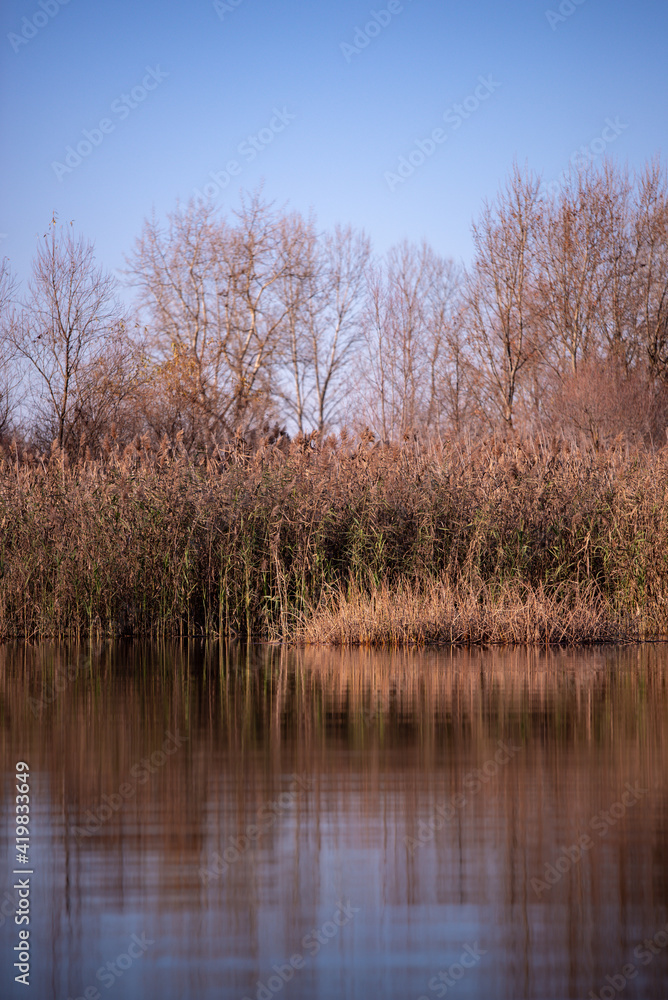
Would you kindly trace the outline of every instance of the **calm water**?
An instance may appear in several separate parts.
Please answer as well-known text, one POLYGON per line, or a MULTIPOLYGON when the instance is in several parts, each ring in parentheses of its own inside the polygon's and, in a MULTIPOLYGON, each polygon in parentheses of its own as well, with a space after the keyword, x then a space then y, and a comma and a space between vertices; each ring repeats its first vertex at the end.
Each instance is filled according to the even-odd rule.
POLYGON ((567 652, 342 652, 189 644, 157 647, 112 644, 93 647, 0 647, 0 736, 3 766, 0 883, 0 996, 37 998, 100 997, 158 1000, 282 1000, 472 998, 668 997, 668 649, 656 647, 567 652), (20 760, 30 767, 29 867, 15 860, 14 765, 20 760), (29 881, 30 988, 14 983, 19 928, 14 922, 18 878, 29 881))

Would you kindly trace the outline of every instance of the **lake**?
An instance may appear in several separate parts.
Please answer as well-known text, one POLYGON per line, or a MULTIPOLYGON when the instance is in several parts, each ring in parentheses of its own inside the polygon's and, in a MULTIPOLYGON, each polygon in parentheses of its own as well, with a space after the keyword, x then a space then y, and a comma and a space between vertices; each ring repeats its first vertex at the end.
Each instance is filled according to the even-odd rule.
POLYGON ((189 643, 156 645, 111 642, 97 645, 3 645, 0 649, 0 702, 3 769, 0 886, 0 997, 172 1000, 284 1000, 466 998, 668 998, 668 652, 664 646, 599 647, 587 650, 417 650, 379 651, 189 643), (16 842, 16 796, 24 794, 30 819, 16 842), (28 966, 29 989, 14 980, 28 966))

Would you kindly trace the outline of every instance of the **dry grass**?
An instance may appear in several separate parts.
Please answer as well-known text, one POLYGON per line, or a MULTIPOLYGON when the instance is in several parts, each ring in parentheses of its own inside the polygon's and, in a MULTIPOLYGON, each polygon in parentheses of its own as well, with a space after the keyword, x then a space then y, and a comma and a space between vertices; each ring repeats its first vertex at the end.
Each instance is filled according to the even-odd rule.
POLYGON ((193 461, 177 447, 151 451, 140 442, 122 452, 110 450, 105 460, 69 465, 61 453, 33 460, 12 452, 0 457, 0 637, 135 635, 152 636, 202 635, 314 642, 585 642, 664 635, 668 592, 668 455, 612 451, 596 454, 514 445, 491 445, 463 451, 455 446, 387 448, 330 439, 313 449, 302 443, 264 445, 250 455, 242 446, 193 461))
POLYGON ((304 643, 383 646, 441 644, 489 645, 493 644, 568 645, 637 640, 639 636, 638 625, 627 617, 618 615, 601 600, 593 587, 582 587, 569 596, 546 595, 542 587, 522 589, 515 585, 505 585, 496 595, 485 586, 478 591, 452 588, 447 582, 431 581, 425 586, 371 587, 370 592, 354 588, 349 595, 342 591, 323 600, 297 633, 297 638, 304 643))

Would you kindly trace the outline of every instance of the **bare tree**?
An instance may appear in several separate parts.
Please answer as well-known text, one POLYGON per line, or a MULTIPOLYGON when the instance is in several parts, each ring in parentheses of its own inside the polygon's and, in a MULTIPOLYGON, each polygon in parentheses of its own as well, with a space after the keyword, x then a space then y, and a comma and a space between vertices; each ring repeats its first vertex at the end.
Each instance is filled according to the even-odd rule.
MULTIPOLYGON (((610 181, 591 168, 573 168, 564 186, 546 207, 540 231, 538 250, 537 294, 539 305, 535 312, 536 321, 541 325, 546 358, 558 376, 575 372, 580 361, 595 355, 603 298, 612 276, 614 220, 623 209, 624 191, 613 191, 610 181)), ((617 285, 618 305, 621 301, 622 287, 620 281, 617 285)), ((618 250, 620 261, 623 250, 621 246, 618 250)))
POLYGON ((365 323, 366 356, 363 377, 366 406, 362 420, 387 441, 415 434, 439 433, 461 420, 464 377, 466 368, 457 300, 457 276, 452 262, 442 258, 424 243, 420 247, 406 242, 391 249, 386 260, 375 266, 370 273, 365 323))
POLYGON ((473 225, 475 255, 466 282, 467 324, 472 346, 477 356, 478 390, 481 396, 480 403, 489 416, 496 411, 505 426, 512 429, 522 375, 528 364, 539 362, 540 352, 534 315, 534 294, 537 260, 537 241, 542 211, 538 178, 526 172, 522 174, 516 165, 494 204, 486 203, 479 221, 473 225))
POLYGON ((310 427, 322 432, 341 416, 340 407, 347 390, 347 368, 359 352, 362 332, 361 316, 364 299, 366 272, 370 255, 369 241, 363 233, 357 233, 350 227, 336 227, 333 233, 317 234, 313 223, 295 219, 294 225, 299 227, 299 239, 293 242, 293 267, 285 269, 283 282, 286 310, 285 330, 286 334, 286 388, 282 402, 302 433, 310 427))
POLYGON ((290 257, 290 266, 283 270, 277 289, 284 307, 284 317, 280 364, 278 368, 276 390, 279 395, 288 420, 292 420, 300 433, 304 433, 311 418, 314 391, 313 382, 314 351, 308 328, 310 316, 317 311, 316 302, 320 301, 321 264, 317 234, 312 220, 307 221, 295 214, 284 222, 286 238, 289 230, 291 238, 284 239, 284 250, 290 257))
POLYGON ((302 254, 303 235, 299 226, 279 214, 256 193, 242 199, 241 208, 229 219, 220 218, 209 205, 192 202, 170 214, 165 229, 154 220, 147 220, 129 261, 129 274, 139 290, 141 304, 146 313, 153 353, 158 365, 155 376, 169 379, 162 400, 185 410, 203 438, 228 434, 258 426, 276 415, 276 371, 281 359, 287 306, 280 292, 302 254))
POLYGON ((58 227, 56 217, 38 245, 28 291, 12 331, 12 344, 32 374, 32 382, 40 432, 44 442, 55 440, 60 448, 73 448, 81 428, 79 417, 81 407, 90 399, 91 381, 114 333, 123 321, 123 312, 116 297, 113 279, 96 265, 93 246, 81 237, 75 237, 69 228, 58 227))
POLYGON ((620 357, 610 354, 581 360, 576 371, 565 375, 555 390, 555 410, 558 415, 558 427, 563 436, 585 442, 593 446, 595 450, 621 440, 636 444, 644 444, 651 447, 665 442, 665 430, 668 425, 668 391, 666 386, 651 376, 647 366, 639 366, 629 369, 620 357))
POLYGON ((639 182, 635 207, 636 244, 639 248, 637 266, 639 299, 638 318, 639 339, 644 347, 652 376, 658 377, 664 382, 668 382, 668 187, 665 170, 657 160, 647 165, 639 182))
POLYGON ((139 291, 139 306, 144 312, 148 330, 147 347, 152 360, 151 375, 153 386, 151 394, 144 398, 143 412, 148 425, 158 438, 167 433, 173 437, 180 431, 187 431, 188 443, 192 444, 204 428, 211 429, 218 420, 218 394, 215 373, 215 359, 220 338, 219 291, 216 247, 227 230, 209 205, 190 202, 185 210, 179 207, 167 216, 167 227, 162 227, 154 217, 146 220, 129 261, 129 275, 139 291))
POLYGON ((17 291, 16 281, 11 272, 8 261, 5 257, 0 264, 0 440, 11 431, 12 418, 15 407, 15 393, 20 379, 14 365, 16 351, 14 345, 15 336, 16 314, 14 305, 17 291))
POLYGON ((130 330, 123 319, 108 331, 104 347, 86 367, 85 378, 79 378, 77 399, 73 411, 73 423, 76 428, 79 447, 85 446, 94 455, 99 455, 109 437, 120 447, 127 445, 138 435, 142 435, 150 428, 146 416, 155 389, 153 368, 150 363, 142 333, 137 326, 130 330))
POLYGON ((264 421, 275 414, 277 367, 280 361, 287 307, 280 294, 282 280, 291 274, 301 254, 301 226, 288 224, 271 206, 263 202, 258 194, 244 198, 229 239, 220 241, 216 251, 222 274, 218 293, 222 333, 217 360, 217 377, 224 385, 228 402, 226 412, 236 427, 264 421))
POLYGON ((466 342, 463 318, 462 277, 460 270, 451 261, 439 257, 436 268, 437 273, 427 296, 428 314, 427 321, 432 334, 428 341, 429 347, 429 362, 428 367, 430 380, 429 401, 424 423, 426 428, 440 436, 447 433, 457 436, 472 426, 473 410, 472 386, 473 374, 470 351, 466 342))
POLYGON ((664 391, 657 381, 662 381, 668 360, 668 245, 666 221, 666 179, 657 162, 648 166, 639 178, 607 161, 599 169, 587 168, 573 171, 566 187, 549 206, 540 238, 539 256, 541 265, 537 288, 537 315, 541 324, 544 353, 553 379, 543 387, 553 425, 568 433, 573 427, 596 445, 628 431, 633 440, 655 440, 665 413, 664 391))
POLYGON ((594 312, 600 328, 600 346, 605 355, 613 356, 630 372, 637 369, 648 370, 649 377, 665 379, 668 375, 668 191, 665 171, 656 160, 646 165, 641 175, 630 178, 627 170, 621 171, 608 162, 604 165, 600 180, 603 187, 602 201, 608 218, 604 231, 608 246, 605 254, 601 301, 594 304, 594 312))

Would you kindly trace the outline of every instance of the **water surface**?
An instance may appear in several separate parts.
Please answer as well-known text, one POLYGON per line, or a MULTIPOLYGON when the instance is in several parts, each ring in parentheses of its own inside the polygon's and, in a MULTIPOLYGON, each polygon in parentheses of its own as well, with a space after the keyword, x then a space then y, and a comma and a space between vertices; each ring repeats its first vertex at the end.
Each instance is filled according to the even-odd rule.
POLYGON ((284 1000, 466 998, 668 997, 668 657, 663 647, 602 648, 584 652, 490 651, 354 652, 192 644, 151 646, 111 643, 97 646, 0 646, 0 736, 3 766, 0 885, 0 997, 107 997, 182 1000, 284 1000), (19 760, 30 767, 30 989, 14 983, 15 908, 14 765, 19 760))

